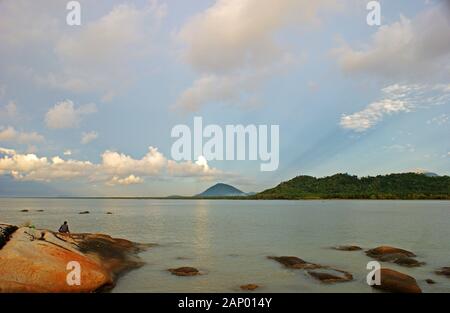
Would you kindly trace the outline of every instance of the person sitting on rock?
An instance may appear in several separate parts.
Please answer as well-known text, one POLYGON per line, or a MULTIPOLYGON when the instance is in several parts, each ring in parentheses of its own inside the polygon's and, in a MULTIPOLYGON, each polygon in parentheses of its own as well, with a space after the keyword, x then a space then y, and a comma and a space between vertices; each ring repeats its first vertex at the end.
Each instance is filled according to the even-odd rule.
POLYGON ((59 232, 62 233, 70 233, 69 228, 67 222, 68 221, 64 221, 64 224, 59 228, 59 232))

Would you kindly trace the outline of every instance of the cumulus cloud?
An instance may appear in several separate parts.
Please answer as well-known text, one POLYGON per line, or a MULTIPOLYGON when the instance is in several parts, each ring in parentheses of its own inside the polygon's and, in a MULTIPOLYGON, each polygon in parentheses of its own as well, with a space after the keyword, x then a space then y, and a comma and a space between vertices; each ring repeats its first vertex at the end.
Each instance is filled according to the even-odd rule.
POLYGON ((26 144, 44 141, 44 137, 36 132, 27 132, 17 131, 14 127, 10 126, 6 127, 8 128, 0 127, 0 142, 16 142, 22 144, 26 144))
POLYGON ((196 177, 211 178, 225 174, 219 170, 214 168, 210 168, 206 160, 203 156, 199 156, 199 158, 196 162, 188 161, 178 163, 172 160, 169 160, 167 166, 168 171, 171 176, 182 177, 196 177))
POLYGON ((94 163, 87 161, 80 161, 71 159, 67 160, 57 156, 51 158, 41 157, 31 153, 25 154, 20 154, 13 150, 4 148, 0 148, 0 156, 3 155, 0 159, 0 175, 10 175, 17 180, 34 181, 77 180, 87 179, 88 182, 102 182, 109 186, 118 185, 130 185, 143 183, 145 177, 161 178, 182 177, 191 177, 196 178, 215 177, 226 174, 217 169, 209 167, 207 161, 203 158, 195 163, 189 162, 178 163, 168 159, 156 148, 150 146, 148 152, 140 159, 136 159, 128 155, 122 153, 111 151, 106 151, 102 154, 100 163, 94 163))
POLYGON ((364 132, 378 124, 386 116, 402 113, 407 113, 420 108, 429 108, 430 106, 441 105, 450 101, 450 90, 447 85, 403 85, 395 84, 382 89, 383 99, 372 103, 362 110, 352 114, 343 114, 340 121, 340 126, 345 129, 349 129, 358 132, 364 132))
POLYGON ((253 92, 255 87, 260 87, 264 74, 273 67, 277 69, 281 63, 286 65, 286 59, 292 59, 292 53, 276 41, 276 35, 287 26, 297 26, 317 22, 319 11, 336 6, 336 1, 332 0, 309 1, 303 0, 280 0, 276 1, 262 0, 218 0, 215 4, 203 12, 195 16, 184 25, 178 33, 178 37, 184 44, 183 59, 199 73, 200 77, 182 94, 177 103, 177 107, 187 110, 196 110, 209 102, 238 102, 242 98, 246 99, 248 92, 253 92))
POLYGON ((90 131, 92 132, 83 132, 82 135, 81 143, 83 144, 87 144, 97 139, 98 137, 98 133, 94 131, 90 131))
POLYGON ((155 1, 150 1, 143 7, 138 7, 132 4, 123 4, 117 5, 109 12, 97 20, 88 23, 74 32, 67 32, 58 37, 55 43, 55 49, 56 57, 60 64, 61 70, 35 76, 36 82, 55 88, 78 93, 95 91, 100 92, 103 100, 108 101, 112 99, 118 91, 122 90, 135 75, 137 64, 142 68, 142 63, 133 64, 133 61, 141 61, 143 56, 148 56, 152 48, 152 35, 154 30, 165 15, 166 6, 155 1))
POLYGON ((45 117, 45 121, 48 128, 56 129, 73 128, 78 126, 83 116, 95 113, 97 109, 95 104, 87 104, 75 107, 74 103, 70 100, 66 100, 58 103, 47 112, 45 117))
POLYGON ((424 78, 429 79, 430 75, 437 79, 448 78, 450 71, 450 37, 443 34, 450 34, 450 21, 448 17, 448 12, 438 5, 412 19, 402 16, 398 22, 383 26, 375 33, 370 43, 364 46, 357 48, 344 43, 342 47, 335 49, 334 53, 338 56, 339 64, 344 71, 351 73, 362 73, 390 79, 407 79, 413 81, 420 81, 424 78))
POLYGON ((131 175, 125 178, 120 178, 116 176, 114 176, 111 180, 107 182, 107 185, 111 186, 120 185, 125 185, 125 186, 138 184, 142 184, 144 181, 142 178, 134 176, 135 175, 131 175))

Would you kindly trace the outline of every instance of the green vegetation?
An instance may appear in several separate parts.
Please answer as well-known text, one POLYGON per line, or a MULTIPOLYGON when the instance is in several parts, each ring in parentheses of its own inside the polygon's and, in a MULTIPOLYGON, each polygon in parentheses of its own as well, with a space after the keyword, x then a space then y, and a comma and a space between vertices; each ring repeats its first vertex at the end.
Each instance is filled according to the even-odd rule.
POLYGON ((337 174, 332 176, 321 178, 317 178, 309 176, 299 176, 291 180, 282 183, 274 188, 266 190, 254 196, 248 197, 254 199, 446 199, 450 200, 450 177, 446 176, 430 177, 423 174, 405 173, 401 174, 379 175, 375 177, 364 177, 360 178, 346 174, 337 174))

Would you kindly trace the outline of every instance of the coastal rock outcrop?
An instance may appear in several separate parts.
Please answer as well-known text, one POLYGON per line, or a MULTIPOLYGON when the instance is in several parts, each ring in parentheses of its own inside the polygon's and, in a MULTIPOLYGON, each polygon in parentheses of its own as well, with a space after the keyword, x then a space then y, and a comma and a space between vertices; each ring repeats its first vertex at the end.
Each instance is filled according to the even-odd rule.
POLYGON ((182 267, 178 268, 172 268, 167 270, 174 275, 179 276, 193 276, 200 275, 200 274, 199 270, 193 267, 182 267))
POLYGON ((136 254, 148 247, 122 239, 113 238, 107 235, 97 234, 61 234, 46 230, 38 230, 33 228, 23 227, 18 228, 10 225, 1 225, 2 233, 0 239, 4 244, 0 248, 0 292, 93 292, 105 290, 113 287, 118 277, 127 271, 137 268, 144 264, 136 254), (79 264, 80 274, 80 284, 69 284, 67 279, 73 268, 73 264, 79 264))
POLYGON ((380 271, 381 284, 372 286, 373 288, 385 291, 396 293, 421 293, 422 291, 418 285, 416 279, 410 276, 391 269, 386 268, 382 268, 380 271))
POLYGON ((402 266, 409 267, 417 267, 426 263, 420 262, 415 259, 416 255, 410 251, 398 248, 389 246, 381 246, 376 248, 366 251, 366 255, 380 261, 385 262, 391 262, 402 266))

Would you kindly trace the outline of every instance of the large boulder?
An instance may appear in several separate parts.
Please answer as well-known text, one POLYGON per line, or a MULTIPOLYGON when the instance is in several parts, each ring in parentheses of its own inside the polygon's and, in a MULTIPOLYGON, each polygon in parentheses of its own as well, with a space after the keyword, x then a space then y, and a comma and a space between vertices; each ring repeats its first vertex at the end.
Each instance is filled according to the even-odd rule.
POLYGON ((421 289, 418 285, 416 280, 412 277, 394 270, 386 268, 382 268, 380 271, 381 284, 372 286, 373 288, 385 291, 396 293, 422 293, 421 289))
MULTIPOLYGON (((25 227, 17 228, 10 232, 7 239, 3 238, 6 243, 0 249, 0 292, 93 292, 108 289, 113 287, 117 278, 126 271, 139 267, 143 264, 136 254, 147 247, 126 240, 113 238, 109 236, 100 234, 61 234, 46 230, 41 230, 25 227), (74 261, 80 265, 80 285, 69 285, 67 279, 74 267, 69 266, 74 261)), ((2 231, 6 228, 14 229, 14 226, 1 226, 2 231)))

